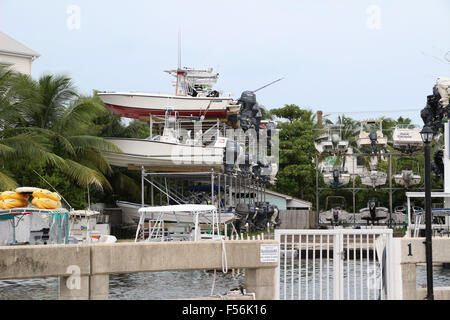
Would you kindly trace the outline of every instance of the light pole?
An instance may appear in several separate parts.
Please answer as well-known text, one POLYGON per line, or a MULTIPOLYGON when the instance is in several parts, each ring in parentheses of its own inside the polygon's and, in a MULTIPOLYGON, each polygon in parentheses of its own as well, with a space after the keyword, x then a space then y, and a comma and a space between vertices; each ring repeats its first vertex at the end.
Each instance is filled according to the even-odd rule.
POLYGON ((432 222, 431 197, 431 175, 430 152, 430 143, 433 138, 433 131, 430 127, 424 126, 421 132, 421 136, 425 146, 425 213, 425 218, 426 230, 425 228, 426 238, 425 242, 426 250, 426 259, 427 281, 427 300, 434 300, 433 287, 432 253, 432 230, 431 226, 432 222))

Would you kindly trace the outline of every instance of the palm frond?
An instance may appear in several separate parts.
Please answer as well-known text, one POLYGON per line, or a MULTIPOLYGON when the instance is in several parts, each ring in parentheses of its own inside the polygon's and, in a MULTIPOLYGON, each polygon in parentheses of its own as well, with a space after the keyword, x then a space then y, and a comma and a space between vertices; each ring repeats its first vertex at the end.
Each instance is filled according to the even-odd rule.
POLYGON ((108 189, 112 189, 110 184, 108 180, 98 171, 83 165, 75 161, 68 159, 66 161, 67 166, 63 170, 64 174, 65 173, 79 185, 83 187, 92 186, 98 190, 102 191, 105 186, 108 189))
POLYGON ((101 152, 122 152, 118 146, 111 142, 101 137, 92 136, 86 135, 81 135, 77 136, 72 136, 67 139, 72 143, 75 148, 89 148, 101 152))
POLYGON ((0 190, 4 190, 2 191, 9 190, 14 190, 18 185, 14 179, 7 173, 1 170, 0 171, 0 190))

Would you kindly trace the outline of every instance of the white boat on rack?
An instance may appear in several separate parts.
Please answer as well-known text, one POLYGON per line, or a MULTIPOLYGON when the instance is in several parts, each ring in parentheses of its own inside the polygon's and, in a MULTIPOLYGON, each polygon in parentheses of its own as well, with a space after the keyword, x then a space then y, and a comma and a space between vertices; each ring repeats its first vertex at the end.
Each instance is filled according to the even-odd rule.
POLYGON ((238 143, 220 135, 217 124, 204 132, 200 130, 194 133, 192 138, 191 132, 182 131, 175 116, 166 116, 163 134, 146 139, 120 138, 106 138, 120 148, 122 152, 104 152, 103 154, 109 163, 112 165, 124 167, 150 167, 154 170, 177 171, 192 171, 211 170, 211 168, 217 171, 231 170, 235 167, 235 163, 242 149, 238 143))
POLYGON ((342 125, 334 125, 327 128, 328 132, 317 139, 319 141, 314 144, 316 148, 320 153, 324 152, 326 153, 343 154, 347 152, 349 144, 349 142, 341 139, 342 132, 342 125))
POLYGON ((387 179, 387 174, 384 172, 376 170, 369 170, 371 171, 362 172, 364 173, 360 174, 361 182, 364 185, 370 186, 374 188, 377 186, 385 184, 387 179))
POLYGON ((410 124, 400 124, 395 127, 392 135, 393 141, 393 148, 403 151, 407 151, 408 148, 414 148, 415 150, 421 148, 423 145, 423 143, 420 132, 421 130, 418 126, 410 124))
POLYGON ((240 105, 235 102, 232 97, 223 97, 219 91, 212 89, 218 78, 219 74, 214 72, 212 68, 205 70, 178 67, 178 69, 165 71, 176 78, 175 89, 175 94, 141 93, 143 92, 101 92, 97 93, 100 98, 113 112, 122 117, 134 118, 138 119, 144 117, 165 115, 167 111, 175 113, 182 116, 228 117, 231 114, 237 114, 240 110, 240 105))
POLYGON ((356 141, 358 148, 371 148, 374 152, 377 147, 385 147, 387 144, 387 138, 383 136, 382 127, 382 119, 371 119, 367 120, 361 121, 360 132, 358 136, 356 141))
POLYGON ((224 235, 220 235, 219 224, 225 224, 234 220, 234 214, 228 215, 225 219, 223 213, 219 215, 215 206, 211 205, 185 204, 180 205, 144 207, 139 209, 140 216, 135 241, 139 239, 147 241, 189 240, 194 241, 205 239, 221 239, 224 235), (202 234, 200 224, 206 224, 210 225, 210 230, 209 234, 202 234), (147 220, 147 230, 145 229, 147 220), (170 223, 170 227, 165 225, 170 223))

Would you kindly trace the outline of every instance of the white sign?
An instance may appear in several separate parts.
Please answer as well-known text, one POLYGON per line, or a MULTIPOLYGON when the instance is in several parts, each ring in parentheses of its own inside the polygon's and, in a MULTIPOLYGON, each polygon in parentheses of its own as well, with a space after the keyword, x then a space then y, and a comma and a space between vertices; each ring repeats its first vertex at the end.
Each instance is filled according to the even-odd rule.
POLYGON ((279 248, 278 244, 261 244, 260 247, 260 261, 263 262, 278 262, 279 252, 279 248))

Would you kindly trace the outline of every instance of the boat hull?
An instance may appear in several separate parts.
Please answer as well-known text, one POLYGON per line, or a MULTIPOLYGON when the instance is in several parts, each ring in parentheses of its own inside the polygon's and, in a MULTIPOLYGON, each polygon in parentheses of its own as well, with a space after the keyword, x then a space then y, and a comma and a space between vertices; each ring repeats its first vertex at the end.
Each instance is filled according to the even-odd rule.
MULTIPOLYGON (((142 207, 141 204, 127 202, 121 201, 117 201, 116 205, 122 209, 122 219, 124 223, 133 224, 139 223, 140 217, 140 213, 137 211, 142 207)), ((193 214, 182 214, 164 213, 161 220, 168 222, 191 223, 193 222, 193 214)), ((221 213, 217 213, 217 217, 220 223, 227 223, 233 220, 235 216, 233 213, 227 212, 223 212, 221 213)), ((212 214, 207 213, 199 216, 199 223, 212 223, 212 214)), ((154 220, 158 218, 159 213, 147 213, 145 217, 149 220, 154 220)))
POLYGON ((155 116, 164 116, 168 110, 181 116, 199 116, 203 115, 207 117, 226 117, 232 110, 237 112, 239 109, 239 105, 232 105, 232 98, 216 97, 197 97, 139 93, 98 93, 98 95, 108 108, 109 108, 116 114, 121 117, 133 118, 138 119, 142 117, 155 116))
POLYGON ((185 169, 206 169, 211 170, 211 168, 222 170, 224 161, 224 147, 206 147, 178 144, 167 142, 140 139, 122 138, 108 138, 106 139, 118 146, 124 153, 108 152, 103 153, 109 164, 122 167, 142 166, 147 167, 174 169, 178 170, 185 169))

